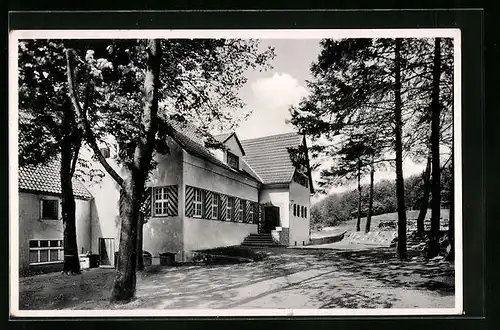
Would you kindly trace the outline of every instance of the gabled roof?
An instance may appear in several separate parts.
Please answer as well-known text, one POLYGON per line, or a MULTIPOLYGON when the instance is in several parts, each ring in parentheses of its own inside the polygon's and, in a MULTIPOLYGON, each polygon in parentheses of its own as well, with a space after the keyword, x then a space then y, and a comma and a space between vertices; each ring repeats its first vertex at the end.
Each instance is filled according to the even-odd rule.
POLYGON ((214 137, 214 139, 223 144, 233 136, 234 136, 239 147, 241 151, 243 156, 245 156, 245 151, 238 137, 235 132, 230 132, 232 133, 225 133, 212 136, 214 137))
POLYGON ((295 132, 269 136, 240 141, 246 151, 246 155, 244 159, 263 181, 264 184, 287 183, 291 183, 295 169, 291 160, 288 148, 299 147, 303 142, 303 136, 295 132))
MULTIPOLYGON (((60 168, 60 159, 55 159, 45 164, 35 165, 30 165, 19 167, 18 174, 18 179, 19 191, 25 191, 37 193, 55 194, 60 195, 61 193, 60 168)), ((73 177, 72 182, 73 183, 74 197, 82 199, 91 199, 94 197, 77 178, 73 177)))
POLYGON ((226 164, 213 155, 205 145, 203 138, 197 127, 187 122, 182 122, 170 119, 166 121, 173 129, 172 134, 172 138, 187 152, 224 168, 230 171, 239 173, 248 177, 262 184, 262 182, 252 169, 248 165, 244 165, 240 171, 237 171, 226 164))

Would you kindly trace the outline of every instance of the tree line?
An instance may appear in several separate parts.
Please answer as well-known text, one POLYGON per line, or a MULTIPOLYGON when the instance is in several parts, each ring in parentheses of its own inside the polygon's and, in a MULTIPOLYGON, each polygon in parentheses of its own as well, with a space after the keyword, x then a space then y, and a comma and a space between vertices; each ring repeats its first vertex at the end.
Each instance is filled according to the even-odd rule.
MULTIPOLYGON (((321 178, 318 184, 320 191, 327 193, 331 187, 357 182, 357 230, 360 230, 363 191, 360 180, 367 174, 370 178, 367 213, 368 228, 374 211, 374 179, 376 170, 389 167, 395 171, 395 186, 394 193, 398 218, 398 235, 397 254, 402 259, 407 259, 406 233, 407 225, 406 212, 407 206, 405 177, 403 171, 403 161, 408 158, 419 163, 426 162, 426 169, 423 174, 423 199, 420 208, 427 210, 428 195, 436 196, 431 201, 431 229, 428 235, 432 253, 437 254, 441 200, 441 170, 448 163, 453 169, 453 40, 449 38, 365 38, 361 39, 325 39, 320 42, 320 53, 310 69, 313 78, 307 84, 309 92, 297 105, 290 108, 291 122, 299 131, 312 139, 311 156, 316 163, 313 167, 320 170, 321 178)), ((418 234, 423 234, 423 227, 418 226, 418 234)))
MULTIPOLYGON (((358 206, 359 198, 357 189, 352 189, 343 192, 330 194, 313 205, 310 210, 311 222, 311 229, 318 230, 324 227, 336 226, 342 223, 357 217, 358 213, 358 206)), ((370 204, 370 195, 373 196, 371 207, 372 216, 389 213, 393 213, 397 211, 397 204, 395 191, 396 186, 393 180, 383 179, 373 184, 373 192, 370 192, 370 184, 365 184, 361 185, 362 196, 361 197, 361 208, 360 217, 367 217, 370 204)), ((427 206, 431 204, 432 194, 428 195, 424 193, 425 182, 424 173, 421 173, 405 178, 405 204, 408 210, 414 210, 418 211, 418 218, 423 222, 416 225, 423 227, 423 223, 427 216, 428 211, 427 206)), ((441 204, 443 209, 449 209, 452 197, 451 192, 452 175, 450 171, 450 166, 446 166, 443 170, 441 178, 441 204)), ((371 231, 370 223, 366 222, 364 229, 365 233, 371 231)))

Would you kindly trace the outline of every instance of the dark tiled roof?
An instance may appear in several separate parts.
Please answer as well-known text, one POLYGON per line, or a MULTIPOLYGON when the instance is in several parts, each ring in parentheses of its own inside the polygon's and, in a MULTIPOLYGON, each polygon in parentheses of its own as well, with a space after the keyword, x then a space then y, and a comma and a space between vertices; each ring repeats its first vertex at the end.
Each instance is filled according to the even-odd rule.
POLYGON ((287 148, 296 147, 300 146, 304 137, 295 132, 245 140, 242 140, 241 142, 246 152, 244 159, 259 176, 262 180, 264 184, 281 183, 287 183, 291 182, 295 169, 293 165, 287 148))
MULTIPOLYGON (((26 191, 51 194, 61 194, 60 167, 60 159, 55 159, 45 164, 24 166, 19 168, 18 173, 18 179, 19 191, 26 191)), ((91 194, 77 178, 73 178, 72 182, 73 184, 74 195, 76 198, 89 199, 94 198, 91 194)))
POLYGON ((224 168, 233 172, 245 175, 261 183, 261 181, 254 171, 249 168, 248 164, 243 167, 241 171, 236 171, 213 155, 205 145, 204 140, 201 134, 195 126, 186 122, 181 122, 171 119, 166 122, 173 127, 172 138, 187 152, 224 168))
POLYGON ((233 134, 231 133, 224 133, 222 134, 214 135, 213 138, 219 142, 223 143, 233 134))

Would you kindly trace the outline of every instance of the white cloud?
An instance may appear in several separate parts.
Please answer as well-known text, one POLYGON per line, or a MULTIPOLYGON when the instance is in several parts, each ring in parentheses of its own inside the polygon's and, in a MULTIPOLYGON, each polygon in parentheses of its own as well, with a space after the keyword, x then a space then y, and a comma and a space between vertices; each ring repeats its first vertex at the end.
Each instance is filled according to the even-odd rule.
POLYGON ((248 119, 240 125, 236 132, 243 139, 275 134, 293 131, 293 126, 285 122, 290 116, 288 110, 290 106, 298 104, 301 98, 307 94, 307 89, 299 83, 300 82, 288 73, 274 73, 272 76, 259 78, 254 81, 250 84, 251 96, 246 100, 247 106, 252 112, 248 119))

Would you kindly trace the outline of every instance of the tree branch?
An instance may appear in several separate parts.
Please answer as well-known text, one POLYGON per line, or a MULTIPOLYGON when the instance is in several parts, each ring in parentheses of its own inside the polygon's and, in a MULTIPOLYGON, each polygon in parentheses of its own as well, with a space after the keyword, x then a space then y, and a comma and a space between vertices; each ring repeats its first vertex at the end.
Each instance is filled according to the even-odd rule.
POLYGON ((73 75, 73 71, 71 65, 70 52, 72 52, 72 49, 66 49, 65 53, 66 57, 67 70, 66 70, 68 85, 69 97, 73 106, 74 111, 76 112, 77 122, 79 127, 84 133, 86 140, 93 151, 100 163, 112 178, 113 178, 121 187, 124 181, 121 177, 108 163, 98 147, 96 139, 93 133, 87 118, 80 106, 75 90, 73 75))

